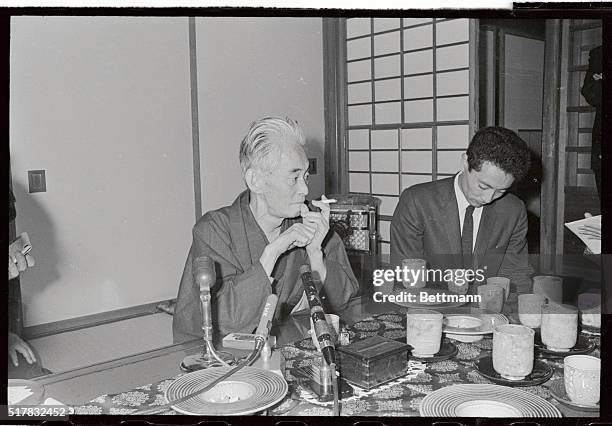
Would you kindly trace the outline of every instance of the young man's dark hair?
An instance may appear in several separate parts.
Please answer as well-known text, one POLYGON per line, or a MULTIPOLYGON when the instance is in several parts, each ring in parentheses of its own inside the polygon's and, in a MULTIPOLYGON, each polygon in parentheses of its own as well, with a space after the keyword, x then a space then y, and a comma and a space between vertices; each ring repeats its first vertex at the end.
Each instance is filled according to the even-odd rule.
POLYGON ((508 129, 500 127, 486 127, 477 131, 469 145, 467 152, 469 170, 480 171, 483 162, 489 162, 503 170, 504 172, 513 176, 516 181, 523 179, 526 175, 530 166, 530 151, 528 145, 515 133, 508 129))

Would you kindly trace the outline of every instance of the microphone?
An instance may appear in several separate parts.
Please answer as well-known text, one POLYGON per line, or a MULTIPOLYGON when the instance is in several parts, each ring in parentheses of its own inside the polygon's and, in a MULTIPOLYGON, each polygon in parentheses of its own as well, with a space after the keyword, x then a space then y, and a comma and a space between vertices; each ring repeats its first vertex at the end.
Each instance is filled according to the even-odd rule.
POLYGON ((270 294, 267 298, 260 320, 259 324, 256 330, 255 337, 255 350, 260 350, 264 346, 266 341, 268 337, 276 307, 278 300, 278 296, 274 294, 270 294))
POLYGON ((200 292, 210 292, 211 287, 214 285, 216 279, 216 275, 214 267, 214 263, 210 257, 205 255, 202 255, 194 260, 192 267, 192 272, 194 280, 198 285, 200 289, 200 292))
POLYGON ((189 355, 184 358, 180 366, 181 370, 190 372, 217 365, 221 365, 229 367, 229 363, 233 362, 234 356, 224 351, 216 352, 213 343, 213 327, 211 311, 211 289, 215 283, 216 279, 215 266, 213 261, 209 256, 203 255, 194 259, 192 263, 192 274, 194 282, 199 286, 202 311, 202 326, 204 343, 204 347, 202 353, 189 355))
POLYGON ((203 319, 202 328, 204 335, 204 340, 212 342, 213 338, 213 331, 211 309, 211 299, 210 288, 215 284, 216 276, 213 260, 209 256, 203 255, 194 260, 192 266, 192 272, 194 280, 198 285, 200 290, 200 298, 202 306, 203 319))
POLYGON ((335 364, 335 349, 332 341, 330 329, 326 319, 319 295, 313 280, 311 270, 309 265, 305 264, 300 267, 300 273, 305 293, 309 304, 311 316, 314 326, 314 331, 326 363, 329 365, 335 364))

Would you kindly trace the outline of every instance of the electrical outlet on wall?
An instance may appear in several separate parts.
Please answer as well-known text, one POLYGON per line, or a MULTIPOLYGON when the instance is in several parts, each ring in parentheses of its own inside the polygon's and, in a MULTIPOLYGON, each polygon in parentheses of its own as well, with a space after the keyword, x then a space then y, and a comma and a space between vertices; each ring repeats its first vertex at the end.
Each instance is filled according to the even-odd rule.
POLYGON ((308 159, 309 163, 309 174, 312 175, 316 175, 317 173, 317 158, 310 158, 308 159))
POLYGON ((42 192, 46 192, 46 183, 45 170, 29 170, 28 175, 29 193, 42 192))

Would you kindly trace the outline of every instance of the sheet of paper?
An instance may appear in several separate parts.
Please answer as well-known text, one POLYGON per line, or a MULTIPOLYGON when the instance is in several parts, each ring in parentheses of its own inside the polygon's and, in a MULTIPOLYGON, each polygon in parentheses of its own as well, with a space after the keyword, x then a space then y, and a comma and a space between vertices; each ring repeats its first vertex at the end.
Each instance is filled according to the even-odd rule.
POLYGON ((57 405, 61 406, 66 405, 53 398, 47 398, 43 403, 43 405, 57 405))
POLYGON ((8 396, 7 394, 8 405, 13 405, 18 403, 33 394, 30 388, 26 386, 9 386, 8 389, 8 396))
POLYGON ((601 228, 601 215, 599 215, 567 223, 564 225, 569 229, 576 235, 580 238, 582 242, 586 245, 593 254, 601 254, 601 240, 597 239, 581 234, 579 228, 585 225, 589 225, 601 228))

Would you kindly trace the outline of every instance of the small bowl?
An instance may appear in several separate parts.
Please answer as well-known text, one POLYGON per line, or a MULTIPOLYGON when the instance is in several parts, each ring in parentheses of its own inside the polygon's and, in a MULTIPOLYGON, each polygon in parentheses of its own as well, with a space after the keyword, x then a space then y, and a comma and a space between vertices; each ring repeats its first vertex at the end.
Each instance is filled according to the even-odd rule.
POLYGON ((446 333, 446 337, 462 342, 467 343, 471 343, 476 342, 482 340, 484 336, 483 334, 471 335, 460 334, 446 333))
POLYGON ((445 317, 444 322, 446 326, 451 327, 466 329, 474 329, 479 327, 484 323, 481 319, 476 318, 472 316, 467 316, 455 315, 453 316, 445 317))

